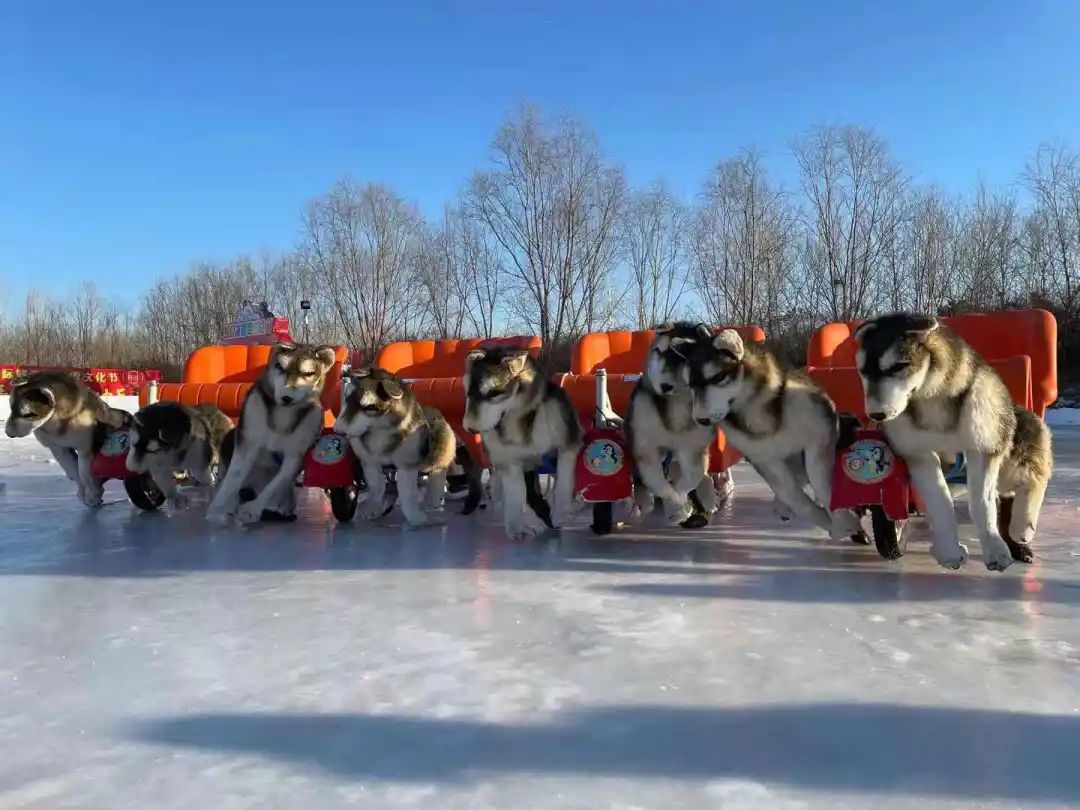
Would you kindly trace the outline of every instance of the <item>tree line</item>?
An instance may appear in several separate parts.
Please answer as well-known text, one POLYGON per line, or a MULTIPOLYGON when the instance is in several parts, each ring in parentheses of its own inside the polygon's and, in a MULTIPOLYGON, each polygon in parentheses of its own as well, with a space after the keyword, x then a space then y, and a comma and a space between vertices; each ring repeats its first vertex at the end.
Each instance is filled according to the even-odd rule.
POLYGON ((508 117, 492 141, 489 159, 437 218, 425 218, 404 195, 385 185, 343 179, 303 208, 296 246, 282 255, 243 256, 226 263, 200 263, 173 277, 158 279, 132 307, 107 301, 87 282, 62 301, 34 293, 0 327, 0 361, 40 364, 162 367, 174 373, 191 350, 225 335, 243 299, 262 300, 292 321, 294 335, 302 338, 300 300, 312 301, 310 339, 370 350, 397 339, 527 333, 541 335, 553 368, 565 364, 568 346, 584 332, 620 327, 645 328, 680 316, 720 324, 759 323, 791 361, 798 362, 809 331, 826 320, 846 320, 894 308, 945 313, 1043 305, 1058 317, 1063 361, 1080 362, 1080 153, 1059 145, 1039 145, 1007 189, 978 188, 955 197, 906 173, 877 133, 857 126, 813 126, 790 144, 799 180, 789 189, 770 178, 762 154, 750 149, 717 161, 693 200, 683 200, 661 181, 631 189, 621 167, 604 152, 595 133, 570 117, 546 118, 527 105, 508 117))

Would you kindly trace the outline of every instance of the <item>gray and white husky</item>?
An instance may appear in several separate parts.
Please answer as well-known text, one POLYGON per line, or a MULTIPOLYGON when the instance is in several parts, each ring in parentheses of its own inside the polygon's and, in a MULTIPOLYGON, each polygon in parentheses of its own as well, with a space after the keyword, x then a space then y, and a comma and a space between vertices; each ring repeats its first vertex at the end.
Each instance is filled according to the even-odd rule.
POLYGON ((333 428, 348 437, 349 444, 361 462, 368 487, 367 499, 359 507, 363 518, 376 519, 385 512, 384 498, 386 481, 383 469, 388 466, 394 467, 403 512, 410 525, 419 526, 429 522, 423 508, 439 508, 445 493, 447 469, 454 463, 463 465, 469 484, 469 492, 462 514, 468 514, 475 510, 481 498, 480 470, 438 409, 422 406, 403 381, 384 369, 370 368, 353 371, 346 377, 344 402, 333 428), (428 476, 425 498, 421 501, 417 480, 420 473, 428 476))
POLYGON ((690 528, 698 528, 707 524, 715 506, 716 494, 711 478, 707 475, 710 447, 716 435, 716 427, 711 424, 701 425, 693 417, 693 396, 683 374, 696 342, 712 340, 712 333, 706 325, 677 322, 657 327, 649 351, 644 372, 632 391, 624 427, 634 462, 635 498, 641 511, 650 511, 654 494, 663 501, 668 522, 690 528), (673 454, 672 481, 665 475, 663 460, 668 451, 673 454))
POLYGON ((963 453, 966 460, 969 510, 979 536, 984 562, 990 570, 1003 571, 1015 560, 1031 561, 1030 546, 1052 469, 1051 437, 1045 423, 1034 414, 1014 405, 1007 388, 995 371, 962 339, 931 316, 897 312, 865 322, 853 334, 859 345, 856 359, 863 385, 867 415, 882 423, 889 442, 908 465, 914 485, 924 501, 933 534, 932 553, 941 566, 957 569, 967 560, 967 550, 960 544, 952 498, 941 469, 940 455, 963 453), (997 497, 1012 499, 1005 538, 999 525, 997 497))
POLYGON ((504 522, 507 535, 513 539, 524 539, 533 535, 538 527, 527 521, 525 506, 531 499, 525 473, 534 470, 542 456, 552 453, 557 454, 557 465, 554 506, 554 521, 556 526, 570 518, 573 507, 575 466, 583 434, 577 415, 565 392, 545 378, 526 350, 498 347, 470 352, 466 359, 466 409, 463 421, 464 429, 480 434, 492 466, 492 474, 498 477, 504 509, 504 522))
POLYGON ((199 485, 212 486, 221 464, 220 450, 223 439, 232 428, 231 420, 217 407, 209 404, 191 406, 176 402, 157 402, 144 407, 134 415, 126 463, 127 468, 134 472, 147 472, 174 508, 186 508, 189 499, 177 489, 175 475, 185 472, 190 480, 199 485))
POLYGON ((320 399, 328 375, 335 362, 335 352, 331 347, 288 344, 275 345, 271 352, 268 363, 245 398, 236 430, 232 455, 223 479, 207 512, 207 520, 225 526, 234 514, 241 523, 256 523, 268 511, 286 499, 303 464, 305 453, 315 444, 323 425, 323 409, 320 399), (239 497, 242 489, 253 484, 252 475, 266 469, 277 470, 251 500, 240 506, 239 497))
POLYGON ((763 346, 745 342, 735 330, 724 330, 709 341, 698 341, 684 372, 693 394, 693 416, 700 425, 722 427, 729 442, 744 455, 770 486, 779 501, 793 513, 828 531, 832 538, 859 537, 862 531, 858 517, 850 510, 827 511, 830 500, 835 453, 840 433, 840 422, 833 401, 804 372, 784 370, 775 356, 763 346), (816 498, 811 498, 803 489, 808 482, 816 498))
POLYGON ((21 438, 33 433, 37 440, 50 451, 69 479, 77 484, 79 498, 87 507, 102 506, 103 484, 92 476, 91 467, 94 456, 101 448, 110 432, 131 423, 130 414, 107 405, 100 397, 72 375, 61 372, 43 371, 32 373, 15 381, 11 387, 10 412, 4 430, 10 438, 21 438))

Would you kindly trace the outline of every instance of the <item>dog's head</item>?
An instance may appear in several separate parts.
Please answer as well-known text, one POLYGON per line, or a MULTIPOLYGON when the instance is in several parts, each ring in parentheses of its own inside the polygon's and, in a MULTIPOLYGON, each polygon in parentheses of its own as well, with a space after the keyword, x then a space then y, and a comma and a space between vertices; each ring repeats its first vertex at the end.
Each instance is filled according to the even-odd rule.
POLYGON ((684 378, 691 388, 693 396, 693 417, 701 425, 716 425, 724 420, 741 391, 745 374, 743 362, 746 350, 741 336, 735 330, 727 329, 707 340, 697 342, 684 370, 684 378))
POLYGON ((863 386, 867 416, 878 421, 885 421, 895 418, 905 411, 912 396, 923 384, 930 369, 931 357, 928 341, 939 325, 934 316, 906 313, 897 313, 879 317, 865 322, 856 329, 853 336, 858 344, 856 361, 863 386))
POLYGON ((650 382, 654 390, 662 394, 669 394, 686 384, 684 371, 694 347, 699 341, 708 341, 712 334, 706 325, 683 322, 675 322, 656 327, 654 337, 651 343, 644 373, 650 382))
POLYGON ((276 403, 284 406, 317 401, 325 385, 327 374, 334 365, 336 360, 334 348, 326 346, 299 345, 282 343, 276 345, 271 352, 267 368, 265 373, 270 384, 270 391, 276 403))
POLYGON ((379 368, 365 368, 351 371, 345 381, 344 400, 334 426, 335 431, 347 435, 361 435, 373 427, 387 426, 399 422, 411 405, 412 397, 407 387, 401 380, 391 373, 379 368))
POLYGON ((464 380, 466 391, 466 409, 462 426, 467 430, 480 433, 492 430, 497 426, 505 414, 521 406, 539 370, 527 350, 498 347, 485 350, 475 350, 466 357, 466 371, 464 380))
POLYGON ((136 472, 144 472, 148 457, 182 450, 185 441, 192 433, 192 423, 190 414, 183 406, 172 402, 158 402, 144 407, 135 414, 129 436, 129 447, 126 459, 126 465, 129 470, 136 472))
POLYGON ((45 425, 52 417, 56 409, 57 392, 50 377, 43 374, 31 374, 13 382, 10 397, 10 413, 5 426, 6 436, 13 438, 19 438, 27 436, 35 430, 45 425))

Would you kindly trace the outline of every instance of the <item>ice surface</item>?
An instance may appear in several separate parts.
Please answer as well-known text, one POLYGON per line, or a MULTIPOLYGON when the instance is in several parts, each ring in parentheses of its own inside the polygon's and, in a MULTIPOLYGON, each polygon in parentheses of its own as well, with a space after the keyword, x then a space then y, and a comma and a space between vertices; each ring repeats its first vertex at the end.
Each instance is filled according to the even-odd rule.
POLYGON ((589 808, 723 808, 1076 807, 1080 797, 1080 550, 1080 430, 1057 431, 1057 469, 1037 541, 1038 562, 996 574, 983 570, 975 542, 969 567, 956 574, 933 565, 920 527, 904 560, 887 564, 872 549, 822 541, 808 527, 778 522, 762 482, 741 465, 734 504, 703 532, 651 526, 596 540, 583 525, 521 545, 507 543, 491 514, 450 518, 449 526, 409 532, 396 515, 377 527, 335 524, 322 493, 304 492, 300 522, 245 531, 212 529, 201 520, 204 498, 188 513, 139 514, 110 482, 103 510, 89 512, 35 442, 0 439, 0 743, 0 807, 65 808, 589 808))
POLYGON ((1080 408, 1066 407, 1060 408, 1052 408, 1047 411, 1045 417, 1047 424, 1053 427, 1070 426, 1080 426, 1080 408))

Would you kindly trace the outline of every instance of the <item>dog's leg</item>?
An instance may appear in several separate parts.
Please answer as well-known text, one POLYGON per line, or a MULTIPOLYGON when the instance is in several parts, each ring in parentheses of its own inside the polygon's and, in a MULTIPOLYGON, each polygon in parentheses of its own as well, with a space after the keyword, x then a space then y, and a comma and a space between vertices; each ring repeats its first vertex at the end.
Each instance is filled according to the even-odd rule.
POLYGON ((407 521, 413 526, 423 526, 429 522, 422 508, 418 480, 419 471, 417 467, 398 466, 396 472, 396 479, 403 513, 407 521))
POLYGON ((862 531, 860 520, 854 512, 848 509, 830 510, 832 478, 835 461, 834 441, 826 445, 820 445, 807 449, 804 454, 806 476, 818 502, 831 515, 830 536, 835 540, 848 538, 862 531))
POLYGON ((939 458, 933 452, 922 455, 905 457, 914 486, 924 504, 932 532, 931 554, 941 566, 952 569, 959 569, 967 559, 967 549, 959 541, 957 524, 951 495, 942 471, 939 458))
POLYGON ((559 452, 557 460, 554 494, 554 511, 553 520, 555 527, 563 526, 573 518, 574 510, 575 475, 578 452, 576 448, 559 452))
POLYGON ((827 532, 831 531, 831 521, 826 511, 818 504, 799 486, 799 482, 793 474, 786 462, 781 460, 767 463, 754 462, 755 467, 772 489, 777 498, 790 508, 792 512, 827 532))
POLYGON ((708 451, 683 450, 677 451, 676 456, 679 474, 673 486, 679 494, 685 493, 691 506, 691 515, 681 524, 686 528, 700 528, 708 524, 712 512, 701 499, 701 492, 705 491, 710 505, 715 505, 715 494, 711 479, 707 476, 708 458, 708 451))
POLYGON ((45 445, 64 472, 67 478, 78 485, 80 492, 80 501, 82 498, 82 483, 77 453, 70 448, 45 445))
POLYGON ((443 500, 446 490, 446 484, 447 474, 446 470, 434 470, 429 473, 424 497, 425 507, 431 509, 439 509, 443 504, 443 500))
POLYGON ((1011 549, 1014 559, 1025 562, 1032 562, 1033 555, 1029 546, 1034 538, 1043 501, 1047 487, 1047 480, 1041 480, 1032 482, 1017 491, 1012 506, 1012 513, 1008 528, 1011 549))
POLYGON ((102 482, 94 478, 91 471, 93 459, 93 454, 89 452, 77 453, 78 478, 80 485, 80 498, 85 505, 92 508, 101 507, 104 487, 102 482))
POLYGON ((635 455, 635 465, 640 478, 651 493, 663 501, 668 522, 673 525, 681 523, 689 517, 692 511, 689 501, 685 492, 680 494, 667 479, 659 456, 654 451, 635 455))
POLYGON ((509 464, 496 470, 498 475, 502 493, 504 513, 504 525, 506 533, 511 540, 525 540, 534 536, 536 529, 525 520, 524 510, 526 502, 525 477, 523 465, 519 464, 509 464))
POLYGON ((234 452, 224 477, 206 513, 206 519, 211 523, 222 526, 227 524, 237 508, 239 496, 258 460, 261 449, 250 442, 243 442, 234 452))
POLYGON ((1004 571, 1013 562, 1011 551, 1000 535, 997 525, 997 481, 1003 460, 1002 456, 989 456, 979 453, 971 453, 967 460, 968 498, 970 513, 978 534, 985 565, 989 570, 1004 571))
POLYGON ((179 493, 175 482, 172 467, 162 464, 148 464, 147 470, 156 487, 161 491, 173 509, 184 509, 190 504, 187 497, 179 493))
POLYGON ((385 512, 386 475, 383 470, 381 464, 369 455, 358 452, 358 442, 353 448, 361 462, 368 489, 365 499, 359 506, 359 510, 361 517, 367 520, 375 520, 383 516, 385 512))
POLYGON ((261 520, 263 512, 270 506, 278 506, 287 488, 294 485, 296 478, 303 466, 305 454, 286 454, 278 470, 255 499, 241 506, 237 513, 237 519, 243 524, 254 524, 261 520))

